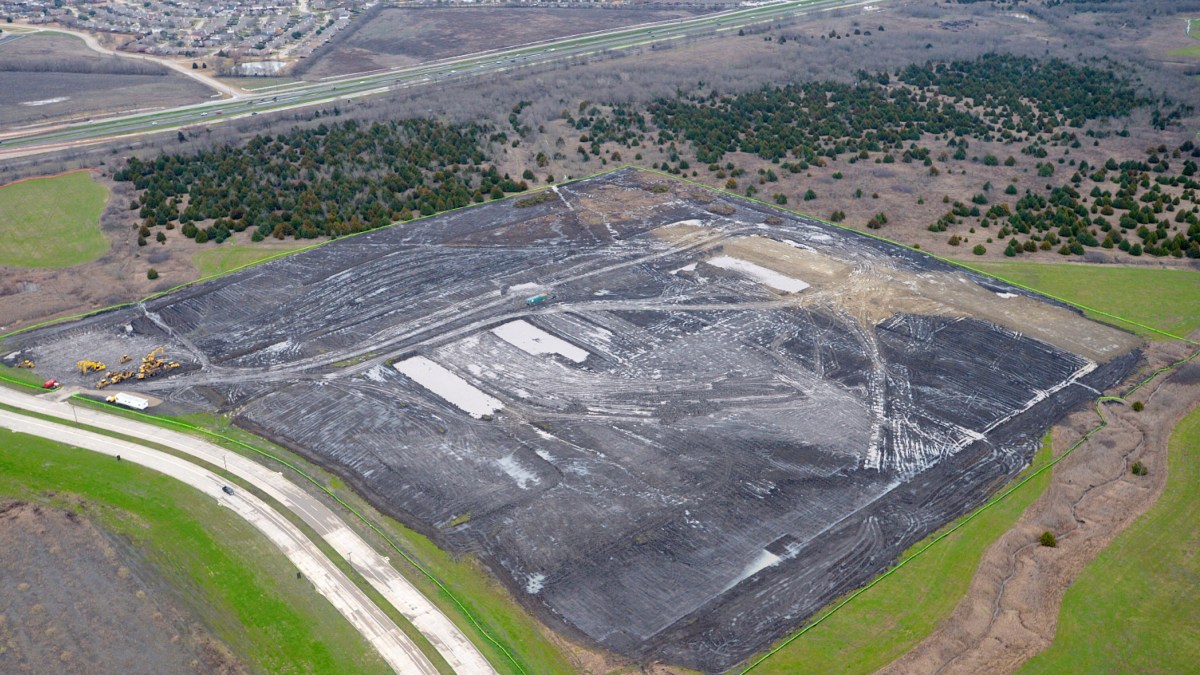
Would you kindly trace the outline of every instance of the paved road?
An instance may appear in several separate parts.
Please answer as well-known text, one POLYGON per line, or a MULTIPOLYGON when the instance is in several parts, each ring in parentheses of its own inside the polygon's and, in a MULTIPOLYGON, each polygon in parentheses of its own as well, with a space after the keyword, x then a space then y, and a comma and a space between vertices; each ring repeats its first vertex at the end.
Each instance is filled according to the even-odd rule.
MULTIPOLYGON (((435 606, 414 587, 378 552, 323 503, 283 476, 252 460, 195 437, 106 413, 0 387, 0 403, 68 420, 77 418, 80 423, 163 445, 213 464, 226 466, 228 471, 258 488, 299 516, 428 639, 457 673, 486 675, 496 672, 470 640, 435 606)), ((391 641, 405 640, 415 656, 397 664, 388 658, 398 672, 432 672, 430 664, 397 628, 391 641)), ((219 478, 200 469, 206 477, 203 481, 185 481, 219 497, 219 478)), ((363 596, 370 608, 360 607, 354 612, 368 617, 377 612, 394 628, 393 623, 363 596)), ((398 645, 385 642, 379 651, 387 658, 389 653, 396 657, 398 645)), ((29 419, 0 410, 0 426, 8 426, 10 418, 29 419)), ((106 442, 111 454, 118 454, 111 444, 123 442, 105 436, 92 434, 106 442)), ((307 540, 308 547, 337 573, 342 574, 307 540)), ((177 464, 187 462, 167 454, 177 464)), ((370 641, 375 632, 363 631, 370 641)), ((125 458, 129 451, 123 450, 118 452, 125 458)), ((64 441, 80 446, 78 440, 64 441)), ((129 442, 132 449, 142 447, 129 442)), ((239 497, 251 498, 240 491, 239 497)), ((343 575, 340 579, 353 586, 343 575)), ((75 432, 69 426, 60 428, 75 432)))
POLYGON ((169 454, 129 442, 0 409, 0 426, 22 433, 34 435, 111 456, 121 456, 122 460, 141 465, 185 483, 215 498, 247 521, 277 545, 298 569, 379 652, 396 672, 437 674, 436 669, 403 632, 294 525, 260 499, 244 491, 229 495, 222 492, 223 479, 199 466, 169 454))
POLYGON ((584 35, 579 35, 406 67, 271 88, 271 93, 237 94, 230 98, 157 111, 86 122, 0 132, 0 158, 15 157, 174 130, 198 124, 208 125, 225 123, 232 119, 387 93, 397 89, 438 82, 495 75, 528 65, 543 64, 604 52, 667 43, 698 36, 737 30, 741 27, 816 11, 881 4, 886 0, 783 0, 762 5, 584 35))

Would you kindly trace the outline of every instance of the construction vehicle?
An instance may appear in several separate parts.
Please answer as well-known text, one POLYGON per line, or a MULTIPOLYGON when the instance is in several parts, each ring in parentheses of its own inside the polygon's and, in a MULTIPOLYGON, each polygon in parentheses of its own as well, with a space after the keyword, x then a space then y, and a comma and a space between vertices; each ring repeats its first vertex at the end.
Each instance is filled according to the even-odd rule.
POLYGON ((91 372, 98 372, 106 370, 107 366, 103 363, 89 360, 79 360, 76 365, 81 374, 87 374, 91 372))
POLYGON ((144 357, 136 370, 113 371, 103 379, 98 382, 96 386, 99 390, 131 378, 142 380, 153 377, 165 371, 181 367, 181 363, 174 361, 168 361, 163 358, 165 350, 164 346, 158 346, 144 357))
POLYGON ((550 299, 550 294, 546 292, 543 292, 526 299, 526 305, 532 307, 541 305, 550 299))
POLYGON ((132 377, 135 375, 135 371, 129 370, 123 371, 110 371, 109 375, 97 383, 97 388, 102 389, 112 384, 116 384, 132 377))
POLYGON ((122 356, 121 356, 118 363, 123 364, 127 363, 132 360, 132 356, 126 354, 122 356))
POLYGON ((36 365, 33 361, 26 359, 16 364, 16 367, 19 368, 32 369, 36 367, 36 365))

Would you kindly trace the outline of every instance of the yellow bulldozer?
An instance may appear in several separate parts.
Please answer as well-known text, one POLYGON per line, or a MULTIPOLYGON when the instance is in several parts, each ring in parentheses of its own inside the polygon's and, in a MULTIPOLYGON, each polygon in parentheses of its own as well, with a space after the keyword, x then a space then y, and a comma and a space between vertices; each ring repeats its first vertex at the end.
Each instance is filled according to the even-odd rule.
MULTIPOLYGON (((134 377, 139 380, 147 379, 157 375, 164 371, 181 367, 181 363, 174 361, 168 361, 163 358, 165 351, 165 347, 159 346, 143 357, 136 370, 111 371, 107 376, 99 381, 96 386, 98 390, 134 377)), ((121 358, 120 363, 132 362, 132 357, 126 355, 121 358)), ((102 370, 104 364, 100 364, 102 370)))
POLYGON ((36 367, 36 365, 32 360, 26 359, 17 363, 16 366, 17 368, 32 369, 36 367))
POLYGON ((89 360, 79 360, 76 365, 82 375, 92 372, 98 372, 106 370, 107 366, 103 363, 89 360))

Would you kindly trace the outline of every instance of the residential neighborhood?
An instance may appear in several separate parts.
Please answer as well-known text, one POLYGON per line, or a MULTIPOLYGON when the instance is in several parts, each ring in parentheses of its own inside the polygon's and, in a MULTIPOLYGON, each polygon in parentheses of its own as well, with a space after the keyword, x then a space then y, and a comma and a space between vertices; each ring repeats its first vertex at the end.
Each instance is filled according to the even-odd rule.
POLYGON ((212 56, 226 58, 239 62, 248 59, 303 58, 348 26, 355 16, 374 5, 378 0, 230 0, 216 2, 184 2, 180 0, 76 0, 68 4, 61 0, 5 0, 0 3, 0 16, 7 23, 50 24, 97 34, 107 34, 121 51, 165 56, 201 59, 212 56))

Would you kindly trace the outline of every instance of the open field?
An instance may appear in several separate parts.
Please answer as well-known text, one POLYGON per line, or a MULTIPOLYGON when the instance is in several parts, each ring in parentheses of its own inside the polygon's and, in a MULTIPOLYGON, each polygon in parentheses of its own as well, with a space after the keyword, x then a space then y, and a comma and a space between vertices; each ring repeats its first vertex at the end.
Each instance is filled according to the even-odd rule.
POLYGON ((530 7, 497 8, 386 8, 337 39, 331 49, 306 66, 305 78, 311 79, 415 64, 420 62, 536 42, 564 36, 618 28, 624 26, 690 16, 694 12, 625 9, 538 8, 530 7))
POLYGON ((1034 296, 897 247, 758 205, 630 169, 554 189, 555 199, 525 209, 499 201, 352 237, 89 320, 14 336, 8 345, 70 383, 73 361, 85 357, 108 361, 161 344, 184 365, 173 378, 138 382, 130 389, 152 391, 178 410, 237 409, 237 422, 329 467, 387 512, 454 551, 471 551, 519 597, 554 626, 625 655, 711 670, 725 669, 790 630, 826 603, 875 575, 915 542, 980 501, 1028 464, 1045 429, 1061 415, 1123 378, 1136 361, 1140 340, 1034 296), (424 380, 416 366, 448 370, 454 377, 424 380), (525 301, 539 290, 553 295, 544 307, 525 301))
POLYGON ((218 81, 250 91, 260 90, 295 83, 301 81, 295 78, 281 77, 221 77, 218 81))
MULTIPOLYGON (((298 580, 286 558, 262 536, 204 496, 148 470, 36 438, 0 430, 4 452, 0 457, 0 493, 7 497, 70 510, 87 517, 102 530, 112 533, 105 538, 132 562, 126 563, 150 593, 160 592, 184 606, 254 670, 344 673, 348 665, 358 672, 386 672, 386 667, 347 622, 305 580, 298 580)), ((104 632, 73 634, 83 653, 105 654, 104 632)), ((58 582, 72 596, 87 595, 81 588, 95 589, 93 584, 63 576, 58 582)), ((14 571, 6 571, 5 579, 15 579, 14 571)), ((35 662, 33 670, 45 670, 35 662)))
POLYGON ((31 268, 57 268, 74 266, 97 259, 109 249, 109 243, 100 230, 99 218, 108 197, 108 189, 95 182, 89 172, 77 172, 60 176, 26 181, 0 187, 0 266, 31 268))
MULTIPOLYGON (((1023 263, 982 263, 966 260, 966 264, 981 270, 1080 305, 1100 310, 1180 336, 1185 336, 1200 327, 1200 271, 1188 269, 1137 268, 1106 265, 1023 263)), ((1140 331, 1155 339, 1165 339, 1149 331, 1140 331)), ((1131 330, 1141 330, 1127 324, 1117 324, 1131 330)), ((1097 316, 1099 320, 1113 321, 1097 316)))
POLYGON ((87 116, 174 106, 206 100, 212 92, 191 79, 174 74, 164 67, 147 62, 99 54, 90 50, 81 40, 65 34, 39 33, 0 43, 0 69, 5 85, 0 91, 0 129, 63 119, 81 119, 87 116))
MULTIPOLYGON (((891 662, 927 635, 950 614, 965 593, 985 550, 1002 533, 1012 527, 1023 511, 1041 495, 1050 481, 1050 473, 1044 473, 1035 477, 1007 498, 938 543, 936 548, 906 565, 890 577, 858 597, 849 605, 754 668, 755 673, 833 672, 845 673, 872 673, 891 662)), ((1033 461, 1033 466, 1040 466, 1051 458, 1051 443, 1047 437, 1033 461)), ((901 558, 907 558, 930 541, 937 533, 910 547, 901 558)))
MULTIPOLYGON (((1123 533, 1087 567, 1066 593, 1053 646, 1030 662, 1021 672, 1028 673, 1093 672, 1189 672, 1200 662, 1200 611, 1195 582, 1200 573, 1200 505, 1195 497, 1195 487, 1200 479, 1200 410, 1193 410, 1174 430, 1169 444, 1167 487, 1154 506, 1123 533)), ((1151 472, 1164 470, 1152 465, 1151 472)))
POLYGON ((1200 45, 1193 45, 1171 50, 1167 53, 1171 56, 1181 56, 1200 59, 1200 45))
POLYGON ((282 245, 275 245, 269 241, 258 244, 235 244, 229 243, 218 245, 198 251, 192 257, 193 264, 197 269, 201 278, 223 273, 311 244, 305 241, 297 241, 282 245))
POLYGON ((233 673, 246 671, 224 644, 217 641, 162 583, 152 568, 125 542, 93 527, 84 510, 59 509, 26 502, 0 502, 0 543, 5 553, 3 561, 5 583, 0 586, 0 606, 5 607, 0 625, 0 667, 7 673, 47 672, 53 663, 60 672, 183 672, 190 670, 233 673))

